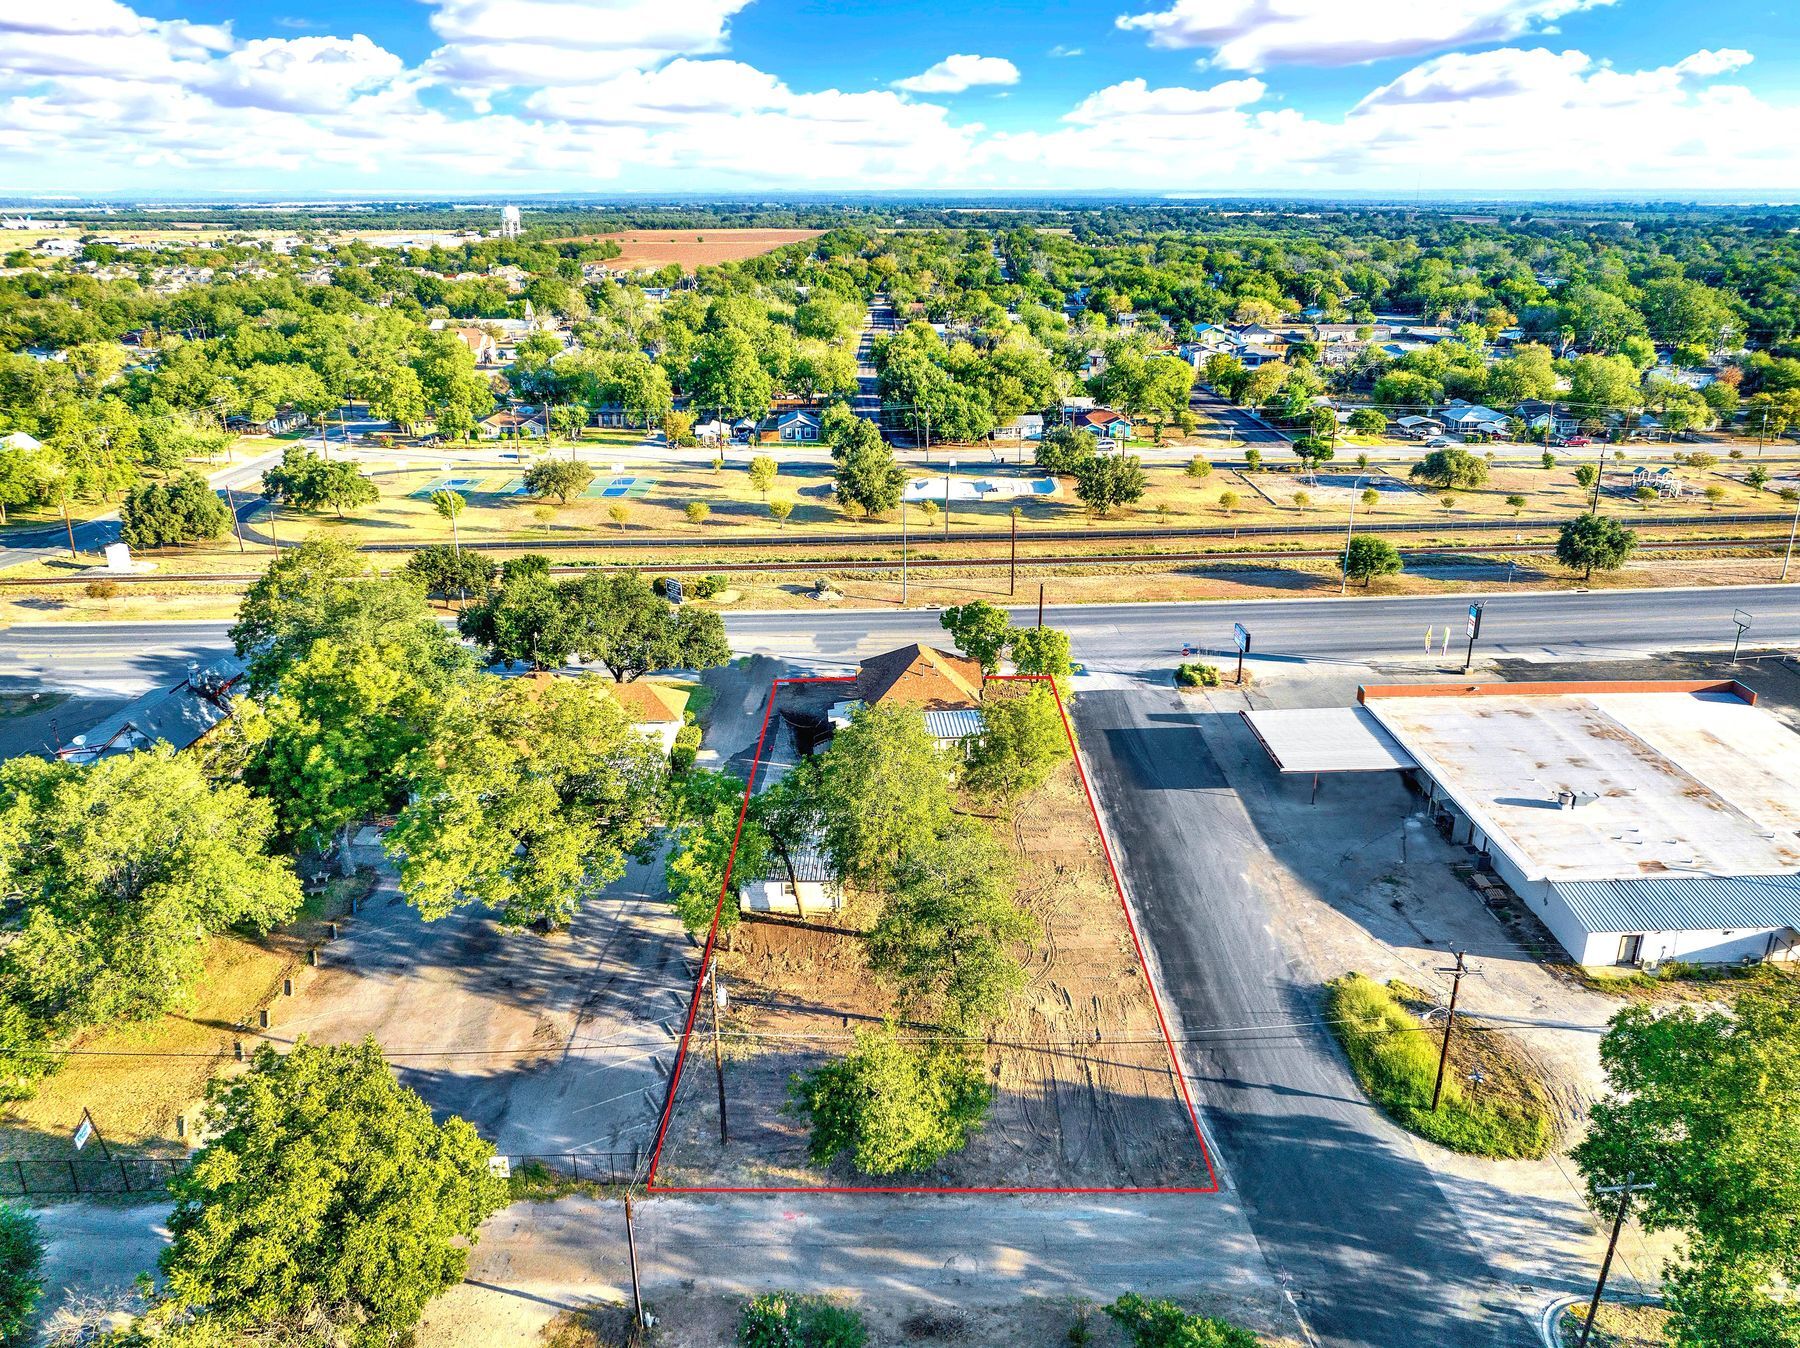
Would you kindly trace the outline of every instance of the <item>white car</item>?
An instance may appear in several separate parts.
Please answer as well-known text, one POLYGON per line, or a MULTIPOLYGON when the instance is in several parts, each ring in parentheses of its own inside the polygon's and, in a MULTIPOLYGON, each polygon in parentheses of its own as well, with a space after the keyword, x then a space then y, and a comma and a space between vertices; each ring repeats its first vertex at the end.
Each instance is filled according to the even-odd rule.
POLYGON ((1439 435, 1427 438, 1423 443, 1428 448, 1442 448, 1454 446, 1455 442, 1446 436, 1439 435))

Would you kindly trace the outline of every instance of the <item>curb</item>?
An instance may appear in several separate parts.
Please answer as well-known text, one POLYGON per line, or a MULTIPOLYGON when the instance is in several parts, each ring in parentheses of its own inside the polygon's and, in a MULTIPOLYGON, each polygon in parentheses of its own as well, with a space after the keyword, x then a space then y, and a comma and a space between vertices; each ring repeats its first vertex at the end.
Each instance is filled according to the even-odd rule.
POLYGON ((1581 1305, 1582 1297, 1562 1296, 1551 1301, 1538 1316, 1537 1329, 1543 1348, 1564 1348, 1557 1332, 1557 1324, 1568 1307, 1581 1305))

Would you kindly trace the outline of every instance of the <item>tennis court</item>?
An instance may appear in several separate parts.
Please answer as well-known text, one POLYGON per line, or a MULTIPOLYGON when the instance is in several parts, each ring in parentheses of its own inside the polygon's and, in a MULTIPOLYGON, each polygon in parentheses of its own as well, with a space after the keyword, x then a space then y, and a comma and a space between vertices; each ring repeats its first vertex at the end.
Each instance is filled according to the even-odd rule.
POLYGON ((656 479, 636 476, 618 476, 608 479, 597 479, 581 494, 591 498, 623 498, 640 499, 648 495, 656 483, 656 479))

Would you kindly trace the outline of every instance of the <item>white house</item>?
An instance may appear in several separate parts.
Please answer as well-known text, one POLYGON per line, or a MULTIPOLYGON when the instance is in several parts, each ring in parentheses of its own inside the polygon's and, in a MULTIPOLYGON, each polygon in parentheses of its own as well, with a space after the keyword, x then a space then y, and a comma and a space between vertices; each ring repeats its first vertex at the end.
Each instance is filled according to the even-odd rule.
POLYGON ((1027 413, 1016 417, 1004 425, 996 427, 990 434, 991 438, 997 441, 1019 442, 1042 440, 1044 433, 1044 420, 1041 414, 1027 413))

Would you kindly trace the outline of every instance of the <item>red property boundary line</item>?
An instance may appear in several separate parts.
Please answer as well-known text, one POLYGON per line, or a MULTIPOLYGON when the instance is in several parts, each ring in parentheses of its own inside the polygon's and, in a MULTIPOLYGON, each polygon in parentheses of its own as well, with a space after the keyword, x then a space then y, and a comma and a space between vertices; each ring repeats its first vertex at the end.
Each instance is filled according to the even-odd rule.
POLYGON ((657 1184, 657 1174, 711 962, 715 956, 718 925, 726 898, 732 891, 732 873, 779 688, 785 684, 854 683, 854 676, 781 677, 772 681, 715 914, 706 939, 659 1124, 645 1185, 646 1192, 701 1194, 923 1194, 970 1195, 1040 1194, 1057 1195, 1185 1195, 1218 1193, 1220 1186, 1187 1082, 1123 887, 1067 712, 1054 679, 1046 675, 990 675, 994 680, 1047 683, 1051 688, 1107 866, 1152 1003, 1180 1093, 1208 1179, 1205 1186, 1122 1186, 1100 1187, 1058 1186, 682 1186, 657 1184))

